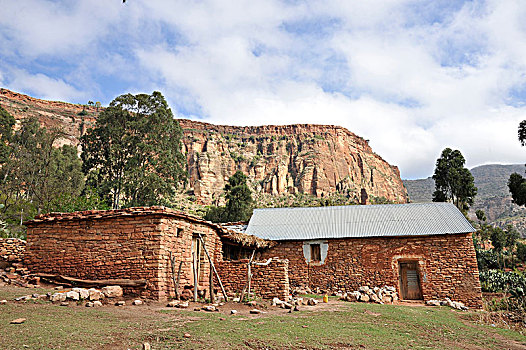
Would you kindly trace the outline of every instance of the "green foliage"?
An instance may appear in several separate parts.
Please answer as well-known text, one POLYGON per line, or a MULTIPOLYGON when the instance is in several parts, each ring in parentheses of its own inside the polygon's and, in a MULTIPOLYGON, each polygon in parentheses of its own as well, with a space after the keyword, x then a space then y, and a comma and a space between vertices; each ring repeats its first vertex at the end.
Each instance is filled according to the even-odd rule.
POLYGON ((442 151, 441 157, 437 159, 435 171, 432 177, 435 182, 435 190, 433 194, 433 202, 443 202, 450 201, 456 205, 459 209, 465 212, 469 209, 469 206, 473 204, 473 200, 477 192, 477 188, 474 185, 474 178, 468 169, 464 167, 465 160, 460 151, 447 148, 442 151))
POLYGON ((512 173, 508 181, 508 187, 512 197, 514 203, 522 206, 526 205, 526 179, 518 173, 512 173))
POLYGON ((526 244, 519 242, 516 245, 516 255, 519 261, 523 263, 525 263, 526 261, 526 244))
POLYGON ((87 175, 88 183, 92 188, 96 188, 99 194, 113 209, 123 206, 142 206, 160 204, 167 197, 173 194, 176 187, 182 182, 186 181, 185 160, 181 150, 182 131, 161 93, 153 91, 152 95, 142 94, 135 95, 129 94, 119 96, 111 102, 109 107, 101 112, 94 127, 81 138, 82 148, 83 170, 87 175))
POLYGON ((250 189, 247 184, 247 177, 240 171, 238 171, 229 178, 228 183, 224 186, 225 196, 227 201, 225 207, 210 207, 204 218, 207 220, 215 222, 225 222, 248 221, 252 215, 253 205, 253 201, 250 189))
POLYGON ((0 164, 0 200, 3 204, 0 208, 0 220, 5 222, 11 236, 24 237, 25 229, 22 225, 23 221, 33 218, 35 214, 56 211, 62 207, 61 198, 69 197, 74 198, 80 196, 84 183, 84 176, 82 172, 82 166, 75 147, 65 145, 59 148, 53 146, 55 142, 62 134, 59 130, 42 128, 36 118, 25 119, 18 130, 14 131, 14 119, 4 110, 0 108, 0 164))
POLYGON ((497 252, 501 252, 506 247, 508 251, 512 251, 518 238, 519 238, 519 233, 510 225, 508 225, 505 231, 497 227, 493 228, 490 238, 494 248, 497 252))
POLYGON ((486 271, 492 269, 498 269, 500 266, 499 254, 491 249, 488 250, 476 249, 476 254, 479 272, 486 271))
POLYGON ((480 279, 482 291, 487 292, 509 292, 514 291, 517 295, 521 293, 521 288, 523 294, 526 289, 526 277, 523 273, 511 271, 509 272, 505 272, 498 270, 488 270, 486 271, 480 272, 480 279))

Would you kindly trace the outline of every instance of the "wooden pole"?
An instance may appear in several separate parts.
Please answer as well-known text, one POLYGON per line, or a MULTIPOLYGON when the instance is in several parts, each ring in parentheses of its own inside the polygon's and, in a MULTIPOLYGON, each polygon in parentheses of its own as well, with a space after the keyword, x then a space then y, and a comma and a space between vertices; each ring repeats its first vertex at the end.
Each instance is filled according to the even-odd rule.
POLYGON ((180 298, 179 290, 180 280, 181 271, 183 263, 183 261, 182 260, 179 264, 179 266, 177 276, 176 285, 175 283, 176 297, 178 301, 180 298))
POLYGON ((213 273, 211 265, 210 264, 209 275, 209 289, 210 303, 214 303, 214 290, 213 277, 213 273))
POLYGON ((170 253, 170 263, 172 266, 172 280, 174 284, 174 291, 175 297, 178 301, 179 299, 179 278, 181 274, 181 267, 183 263, 182 260, 179 264, 179 271, 177 271, 177 276, 176 278, 175 271, 175 259, 171 251, 170 253))
POLYGON ((223 296, 224 294, 225 300, 226 301, 228 301, 228 297, 225 290, 218 273, 208 252, 204 243, 204 241, 200 233, 199 232, 199 237, 204 249, 206 255, 215 274, 222 291, 223 296))
POLYGON ((253 258, 255 253, 255 248, 247 265, 247 281, 242 291, 240 298, 240 302, 242 303, 246 291, 248 286, 248 294, 250 294, 250 287, 252 274, 251 273, 251 266, 253 258))
POLYGON ((192 252, 193 262, 193 270, 194 288, 194 302, 197 302, 198 281, 197 269, 196 262, 196 256, 195 252, 192 252))

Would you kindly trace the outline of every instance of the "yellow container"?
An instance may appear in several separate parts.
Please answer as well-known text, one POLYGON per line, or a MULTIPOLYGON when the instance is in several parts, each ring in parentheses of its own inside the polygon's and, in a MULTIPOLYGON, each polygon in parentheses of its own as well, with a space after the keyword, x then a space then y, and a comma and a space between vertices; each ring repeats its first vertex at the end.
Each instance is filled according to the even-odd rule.
POLYGON ((328 296, 326 293, 323 297, 323 301, 324 303, 328 303, 328 296))

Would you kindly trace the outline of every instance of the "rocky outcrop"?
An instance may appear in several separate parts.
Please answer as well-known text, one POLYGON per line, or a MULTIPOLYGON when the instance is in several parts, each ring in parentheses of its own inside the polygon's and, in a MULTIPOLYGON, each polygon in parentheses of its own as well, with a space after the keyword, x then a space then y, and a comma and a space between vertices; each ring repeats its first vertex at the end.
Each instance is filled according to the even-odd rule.
POLYGON ((275 195, 303 193, 321 197, 336 193, 344 194, 352 201, 357 202, 374 199, 384 199, 392 202, 403 203, 407 201, 406 191, 401 181, 398 168, 389 164, 372 151, 367 141, 344 128, 336 126, 303 124, 299 125, 240 127, 215 125, 188 120, 179 120, 184 132, 184 145, 188 161, 189 183, 196 197, 206 202, 213 202, 218 199, 227 180, 235 171, 240 170, 247 174, 254 191, 275 195))
MULTIPOLYGON (((203 204, 220 203, 224 186, 228 178, 239 169, 248 175, 251 187, 256 194, 285 195, 303 193, 321 198, 337 193, 347 197, 349 202, 386 202, 407 203, 407 194, 397 167, 389 164, 372 151, 367 141, 344 128, 336 126, 302 124, 298 125, 242 127, 214 125, 190 120, 179 120, 184 132, 184 150, 187 156, 189 177, 188 190, 203 204)), ((0 88, 0 105, 10 112, 19 121, 30 116, 37 116, 44 127, 61 127, 66 134, 60 143, 77 145, 80 135, 95 122, 98 112, 97 107, 41 100, 0 88)))

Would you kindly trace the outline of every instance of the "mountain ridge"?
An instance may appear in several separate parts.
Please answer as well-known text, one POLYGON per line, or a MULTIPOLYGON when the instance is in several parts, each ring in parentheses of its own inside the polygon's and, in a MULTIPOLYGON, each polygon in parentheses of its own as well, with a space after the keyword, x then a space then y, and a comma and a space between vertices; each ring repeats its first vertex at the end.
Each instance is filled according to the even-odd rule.
MULTIPOLYGON (((213 124, 185 119, 178 119, 183 131, 183 151, 186 155, 189 178, 186 194, 197 202, 205 205, 222 203, 223 188, 229 176, 239 170, 247 174, 250 186, 258 198, 265 202, 274 201, 269 197, 292 196, 302 194, 324 199, 334 195, 343 196, 349 203, 368 202, 388 202, 407 203, 407 192, 402 182, 398 168, 388 163, 380 156, 373 152, 367 141, 341 126, 306 124, 250 126, 245 127, 213 124)), ((17 119, 17 123, 30 116, 37 117, 43 126, 63 128, 65 135, 60 143, 78 146, 80 136, 95 124, 100 108, 57 101, 46 101, 1 88, 0 93, 0 104, 17 119)))

